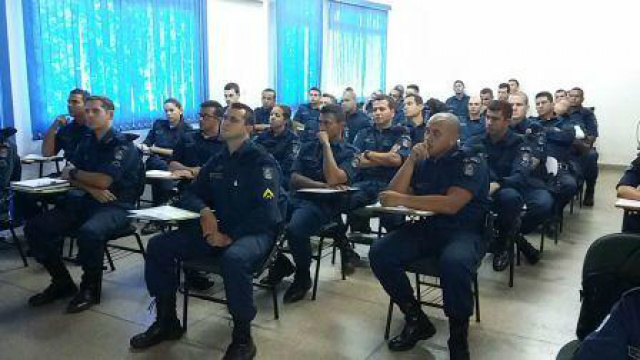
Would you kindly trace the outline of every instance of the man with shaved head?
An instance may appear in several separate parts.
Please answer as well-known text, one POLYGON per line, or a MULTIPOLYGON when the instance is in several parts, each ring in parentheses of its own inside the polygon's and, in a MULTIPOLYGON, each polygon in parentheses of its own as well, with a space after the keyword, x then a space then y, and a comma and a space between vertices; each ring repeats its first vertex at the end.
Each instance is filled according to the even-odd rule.
POLYGON ((407 223, 372 244, 369 255, 371 268, 394 303, 398 305, 405 316, 406 323, 401 333, 389 341, 388 346, 391 351, 404 351, 413 348, 418 341, 427 339, 435 334, 436 329, 422 310, 405 273, 406 265, 427 257, 437 257, 443 291, 444 310, 449 319, 450 333, 448 343, 451 359, 470 359, 467 341, 469 318, 473 312, 473 294, 470 286, 474 270, 486 251, 482 235, 489 182, 487 167, 482 158, 462 151, 457 144, 460 126, 457 116, 449 113, 439 113, 430 118, 424 141, 414 146, 409 156, 391 182, 388 189, 379 194, 382 206, 402 206, 437 213, 433 218, 407 223))
POLYGON ((468 139, 476 135, 483 134, 485 130, 485 123, 484 118, 482 115, 483 108, 483 104, 482 100, 479 96, 475 95, 470 97, 468 105, 469 118, 461 120, 461 124, 460 140, 464 143, 468 139))
POLYGON ((520 92, 514 92, 510 94, 508 102, 512 105, 513 113, 510 125, 513 131, 520 135, 524 135, 531 126, 531 122, 527 115, 529 108, 528 96, 524 93, 520 92))

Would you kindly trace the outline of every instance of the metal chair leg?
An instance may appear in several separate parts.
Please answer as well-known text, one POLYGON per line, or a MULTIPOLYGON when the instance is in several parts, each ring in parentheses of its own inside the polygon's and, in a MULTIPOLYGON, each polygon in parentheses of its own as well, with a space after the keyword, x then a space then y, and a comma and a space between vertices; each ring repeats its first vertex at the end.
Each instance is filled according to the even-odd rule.
POLYGON ((478 277, 477 273, 475 274, 474 275, 473 282, 474 292, 476 311, 476 322, 480 322, 480 307, 479 292, 478 277))
POLYGON ((387 340, 389 339, 390 329, 393 313, 393 309, 394 305, 392 300, 390 299, 388 312, 385 330, 384 339, 387 340))
POLYGON ((279 312, 278 301, 277 290, 276 286, 273 286, 270 288, 272 295, 274 310, 274 316, 275 320, 278 320, 279 318, 279 312))
POLYGON ((24 267, 28 267, 28 264, 27 259, 21 244, 19 241, 12 223, 8 226, 12 236, 12 240, 20 255, 23 262, 24 267))
POLYGON ((324 241, 324 237, 320 237, 320 238, 316 260, 316 264, 315 275, 313 283, 312 300, 316 300, 319 277, 320 264, 322 257, 322 253, 324 241))

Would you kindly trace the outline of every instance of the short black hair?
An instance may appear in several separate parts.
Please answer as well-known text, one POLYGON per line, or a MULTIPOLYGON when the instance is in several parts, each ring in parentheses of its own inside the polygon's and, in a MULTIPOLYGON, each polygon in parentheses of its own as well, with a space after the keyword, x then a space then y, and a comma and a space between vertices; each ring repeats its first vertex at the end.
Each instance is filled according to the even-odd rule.
POLYGON ((279 108, 282 110, 285 120, 290 120, 292 112, 290 107, 286 105, 282 104, 277 104, 273 107, 275 108, 279 108))
POLYGON ((514 78, 512 78, 507 81, 509 82, 515 82, 517 85, 518 86, 520 85, 518 80, 514 78))
POLYGON ((216 118, 221 119, 224 115, 224 110, 222 105, 218 102, 214 100, 208 100, 201 103, 200 107, 203 108, 214 108, 215 110, 214 114, 216 118))
POLYGON ((349 87, 351 86, 347 87, 346 87, 344 91, 345 92, 349 91, 350 92, 355 92, 353 88, 354 87, 349 87))
POLYGON ((508 101, 500 100, 492 100, 488 106, 488 110, 493 111, 500 112, 504 119, 509 119, 511 118, 513 114, 513 110, 512 105, 507 102, 508 101))
POLYGON ((333 104, 337 104, 338 102, 337 98, 331 94, 327 93, 325 93, 321 95, 321 97, 325 97, 330 98, 333 104))
POLYGON ((414 98, 414 101, 419 105, 423 105, 424 103, 423 99, 420 95, 416 94, 410 94, 406 96, 406 99, 410 98, 414 98))
POLYGON ((244 116, 245 126, 255 125, 255 120, 254 113, 253 109, 247 105, 243 103, 231 103, 227 109, 244 110, 244 116))
POLYGON ((494 95, 492 89, 488 88, 483 88, 480 92, 481 96, 483 94, 490 94, 490 95, 493 100, 494 95))
POLYGON ((401 98, 404 97, 405 90, 403 86, 399 84, 399 85, 394 86, 392 90, 395 90, 399 92, 401 98))
POLYGON ((508 94, 509 92, 510 94, 510 87, 508 83, 500 83, 498 87, 498 89, 506 89, 508 94))
POLYGON ((84 103, 90 97, 90 93, 87 91, 79 88, 75 88, 70 91, 69 96, 76 95, 81 95, 83 99, 84 103))
POLYGON ((270 88, 267 88, 262 91, 263 92, 270 92, 274 94, 274 99, 276 96, 276 91, 274 89, 270 88))
POLYGON ((113 101, 107 97, 103 96, 95 95, 93 95, 86 98, 85 103, 91 101, 100 101, 101 103, 101 107, 106 111, 114 111, 115 107, 113 101))
POLYGON ((372 101, 372 103, 376 101, 386 101, 388 105, 391 110, 396 111, 397 104, 395 100, 390 96, 383 94, 381 95, 375 96, 372 101))
POLYGON ((568 92, 564 89, 559 89, 555 91, 555 93, 562 92, 564 92, 565 94, 568 92))
POLYGON ((174 98, 169 98, 165 100, 163 104, 167 104, 170 103, 176 106, 177 108, 182 110, 183 108, 181 102, 174 98))
POLYGON ((536 94, 535 99, 542 97, 546 97, 549 101, 549 102, 553 102, 553 97, 551 93, 547 91, 543 91, 536 94))
POLYGON ((465 86, 464 82, 461 80, 455 80, 454 83, 454 85, 459 83, 463 86, 465 86))
POLYGON ((334 104, 329 104, 325 106, 320 110, 320 114, 328 115, 332 115, 335 121, 340 123, 344 123, 346 120, 346 116, 341 106, 334 104))
POLYGON ((579 87, 574 87, 569 91, 577 91, 579 92, 581 97, 584 97, 584 91, 579 87))
POLYGON ((237 94, 240 94, 240 88, 238 84, 233 82, 229 82, 231 83, 227 83, 224 87, 224 90, 235 90, 233 91, 237 94))
POLYGON ((320 93, 321 96, 322 94, 322 92, 318 87, 314 86, 315 87, 311 87, 308 92, 310 93, 312 91, 316 91, 320 93))
POLYGON ((407 89, 411 89, 411 88, 415 90, 418 94, 420 91, 420 89, 418 85, 416 84, 409 84, 407 87, 407 89))

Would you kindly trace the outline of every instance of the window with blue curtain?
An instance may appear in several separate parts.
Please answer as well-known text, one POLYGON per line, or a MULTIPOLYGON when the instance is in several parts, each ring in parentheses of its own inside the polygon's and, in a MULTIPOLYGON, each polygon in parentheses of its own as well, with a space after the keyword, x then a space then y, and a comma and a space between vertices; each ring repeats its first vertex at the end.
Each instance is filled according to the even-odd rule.
POLYGON ((276 90, 278 94, 278 101, 296 107, 301 104, 307 102, 307 92, 310 87, 319 86, 321 81, 322 59, 322 42, 323 0, 275 0, 276 48, 276 90))
POLYGON ((6 18, 6 5, 5 0, 0 0, 0 127, 5 128, 3 127, 13 126, 14 122, 10 80, 10 68, 8 50, 7 25, 6 18))
POLYGON ((163 101, 172 96, 183 104, 186 119, 194 119, 200 103, 207 98, 206 39, 206 0, 24 0, 23 5, 33 138, 41 138, 55 116, 65 111, 67 97, 70 90, 77 87, 112 98, 116 106, 114 125, 121 130, 148 128, 156 118, 163 117, 163 101))
POLYGON ((357 0, 329 0, 328 9, 328 29, 322 75, 322 89, 339 97, 348 85, 354 89, 360 99, 370 95, 375 90, 386 90, 386 73, 388 6, 357 0))

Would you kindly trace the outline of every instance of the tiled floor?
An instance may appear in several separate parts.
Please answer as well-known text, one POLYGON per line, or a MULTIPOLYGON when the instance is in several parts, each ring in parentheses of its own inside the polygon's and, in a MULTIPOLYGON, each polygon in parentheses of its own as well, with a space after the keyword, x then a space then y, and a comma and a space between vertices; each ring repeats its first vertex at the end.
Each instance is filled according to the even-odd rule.
MULTIPOLYGON (((145 329, 153 319, 148 310, 150 300, 145 289, 143 277, 143 262, 140 256, 132 255, 116 261, 117 271, 105 275, 102 303, 89 311, 74 315, 64 314, 65 302, 60 302, 44 308, 33 309, 26 306, 27 297, 47 286, 49 279, 44 270, 32 260, 29 268, 22 268, 15 250, 0 251, 0 359, 220 359, 230 339, 230 323, 228 314, 223 306, 194 299, 190 302, 189 331, 181 341, 163 344, 144 352, 132 352, 128 346, 129 337, 145 329)), ((480 285, 482 322, 471 324, 470 339, 473 359, 510 359, 526 360, 553 359, 561 346, 573 338, 580 303, 578 294, 583 257, 590 243, 601 235, 619 231, 622 213, 612 206, 615 196, 613 188, 622 171, 602 171, 597 190, 595 209, 578 209, 575 214, 566 216, 565 229, 557 246, 548 239, 542 262, 534 267, 525 264, 517 269, 514 289, 507 286, 507 273, 496 273, 491 269, 490 258, 486 258, 480 270, 480 285)), ((280 320, 273 320, 271 296, 264 292, 256 291, 256 300, 259 312, 253 328, 259 359, 448 359, 446 345, 448 326, 442 311, 427 309, 438 329, 438 333, 409 352, 401 354, 390 354, 383 339, 383 335, 388 299, 368 268, 363 267, 345 281, 340 280, 339 268, 331 265, 329 258, 324 259, 321 270, 318 299, 314 302, 307 300, 292 305, 282 306, 280 320)), ((397 311, 391 328, 396 333, 403 323, 397 311)), ((367 248, 359 248, 360 253, 365 256, 367 248)), ((536 245, 540 237, 531 236, 536 245)), ((78 268, 72 268, 74 275, 78 276, 78 268)))

